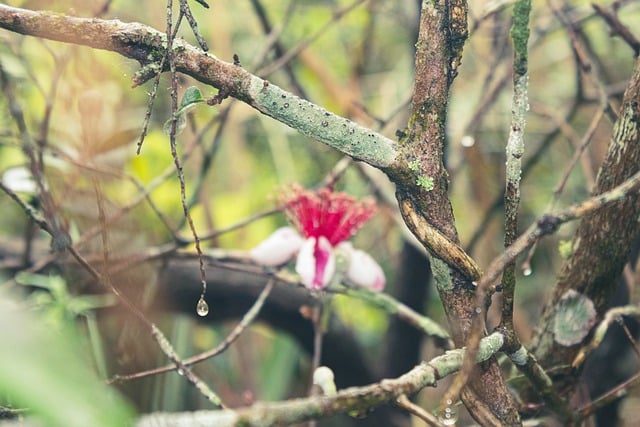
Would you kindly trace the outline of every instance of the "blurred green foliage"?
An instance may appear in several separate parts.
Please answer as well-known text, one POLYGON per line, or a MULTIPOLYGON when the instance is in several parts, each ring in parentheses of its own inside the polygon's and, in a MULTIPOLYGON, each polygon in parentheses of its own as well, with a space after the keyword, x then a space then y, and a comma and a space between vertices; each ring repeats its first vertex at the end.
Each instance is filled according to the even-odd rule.
POLYGON ((87 343, 83 341, 74 322, 79 314, 88 314, 91 309, 104 305, 108 301, 89 297, 71 297, 67 294, 66 285, 60 277, 30 276, 23 275, 19 278, 26 284, 50 290, 50 294, 41 292, 31 294, 31 302, 23 302, 6 292, 0 293, 0 340, 2 347, 0 354, 0 398, 3 406, 10 405, 15 408, 28 408, 27 413, 47 426, 122 426, 130 423, 134 414, 129 404, 98 378, 88 362, 87 343))

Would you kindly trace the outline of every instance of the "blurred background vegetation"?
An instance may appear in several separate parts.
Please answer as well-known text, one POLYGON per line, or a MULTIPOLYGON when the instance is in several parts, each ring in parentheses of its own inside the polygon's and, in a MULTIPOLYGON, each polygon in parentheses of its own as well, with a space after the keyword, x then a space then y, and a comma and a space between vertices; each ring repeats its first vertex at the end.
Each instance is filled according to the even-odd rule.
MULTIPOLYGON (((244 311, 239 309, 222 320, 214 316, 230 301, 209 299, 212 316, 200 320, 195 314, 196 298, 177 305, 154 298, 173 252, 154 258, 153 251, 191 238, 181 207, 180 188, 163 124, 170 117, 168 75, 162 78, 141 155, 135 153, 152 83, 131 89, 131 79, 138 65, 114 54, 4 32, 0 33, 0 61, 24 114, 29 133, 43 154, 47 187, 59 215, 81 253, 99 266, 103 250, 102 233, 88 234, 100 228, 100 204, 108 218, 118 217, 107 225, 110 260, 141 259, 114 276, 135 302, 163 329, 181 356, 188 356, 212 348, 224 339, 244 311)), ((327 109, 393 137, 406 123, 413 81, 413 57, 419 14, 419 1, 283 0, 212 1, 208 10, 193 2, 192 9, 212 54, 230 63, 236 53, 244 68, 327 109), (287 62, 277 62, 290 52, 295 53, 287 62)), ((530 113, 527 121, 521 218, 523 229, 548 209, 555 196, 560 207, 586 198, 610 138, 613 121, 606 115, 595 121, 604 101, 616 108, 635 62, 633 50, 607 27, 586 1, 533 2, 530 68, 530 113), (569 165, 591 125, 596 130, 574 168, 569 165), (580 40, 572 45, 566 22, 576 26, 580 40), (580 56, 588 57, 589 69, 583 68, 580 56), (568 182, 558 190, 565 172, 568 182)), ((230 232, 216 232, 272 209, 278 189, 291 182, 317 188, 341 160, 340 155, 230 98, 217 107, 200 106, 189 113, 187 127, 178 137, 178 151, 183 160, 188 204, 201 237, 205 252, 217 248, 230 255, 253 247, 286 221, 281 213, 268 214, 230 232)), ((37 339, 26 347, 3 347, 2 372, 26 351, 33 352, 33 363, 47 363, 48 350, 62 346, 69 337, 79 348, 72 353, 104 379, 154 367, 167 362, 145 331, 80 274, 76 264, 47 255, 48 237, 33 224, 15 202, 0 194, 0 291, 31 317, 24 321, 65 337, 45 347, 37 339)), ((470 1, 470 36, 450 99, 446 161, 450 172, 450 191, 462 243, 482 267, 503 250, 501 202, 504 180, 504 148, 509 131, 511 100, 510 2, 470 1)), ((306 395, 310 385, 308 346, 288 332, 261 321, 251 326, 227 351, 195 368, 229 406, 306 395)), ((427 262, 399 220, 391 183, 384 176, 366 165, 351 163, 337 181, 336 188, 357 196, 375 195, 380 211, 355 238, 357 246, 370 252, 386 271, 388 292, 436 320, 443 321, 436 292, 429 287, 427 262)), ((439 353, 434 341, 416 334, 410 343, 393 338, 400 330, 385 313, 353 298, 335 296, 336 321, 350 333, 365 356, 370 381, 411 368, 411 363, 439 353), (404 358, 404 345, 417 350, 404 358)), ((571 224, 539 244, 530 261, 531 274, 519 276, 517 327, 525 343, 539 316, 539 308, 562 260, 560 244, 571 237, 571 224)), ((161 1, 6 1, 12 6, 140 22, 165 31, 166 8, 161 1)), ((206 402, 181 376, 171 373, 118 385, 138 411, 175 411, 209 407, 206 402)), ((5 95, 0 98, 0 175, 28 163, 5 95)), ((29 393, 16 393, 10 376, 0 375, 1 406, 38 409, 29 393)), ((619 17, 632 28, 640 17, 639 1, 618 1, 619 17)), ((197 85, 205 97, 216 95, 213 89, 181 75, 180 90, 197 85)), ((432 409, 443 386, 419 395, 424 408, 432 409)), ((15 318, 2 311, 1 329, 16 330, 15 318)), ((55 425, 55 412, 70 410, 56 404, 42 410, 55 425)), ((50 384, 33 377, 34 388, 57 387, 63 380, 50 384)), ((196 265, 193 284, 171 282, 170 287, 199 286, 196 265)), ((196 44, 185 22, 179 35, 196 44)), ((103 387, 99 382, 83 382, 82 391, 103 387)), ((18 194, 37 207, 38 200, 27 191, 18 194)), ((327 425, 350 425, 347 418, 329 421, 327 425)), ((290 322, 309 322, 299 315, 290 322)))

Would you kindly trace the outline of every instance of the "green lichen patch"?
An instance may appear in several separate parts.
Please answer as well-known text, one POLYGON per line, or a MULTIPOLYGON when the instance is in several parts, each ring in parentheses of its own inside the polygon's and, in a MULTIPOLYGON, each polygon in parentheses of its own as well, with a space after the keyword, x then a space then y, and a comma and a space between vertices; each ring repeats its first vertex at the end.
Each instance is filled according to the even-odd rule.
POLYGON ((560 299, 554 319, 554 333, 555 341, 564 346, 571 346, 580 343, 587 335, 596 321, 596 311, 592 300, 576 291, 570 288, 560 299))
POLYGON ((422 176, 423 175, 419 176, 418 175, 417 182, 416 180, 417 185, 421 187, 427 191, 429 191, 433 190, 434 186, 434 181, 432 177, 422 176))

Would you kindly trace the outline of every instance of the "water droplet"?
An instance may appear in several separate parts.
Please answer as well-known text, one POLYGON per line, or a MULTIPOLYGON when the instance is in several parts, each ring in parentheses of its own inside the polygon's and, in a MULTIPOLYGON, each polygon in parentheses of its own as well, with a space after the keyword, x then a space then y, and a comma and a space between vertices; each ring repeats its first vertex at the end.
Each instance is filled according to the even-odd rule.
POLYGON ((207 303, 204 299, 203 297, 200 297, 196 307, 196 311, 199 316, 203 317, 207 315, 209 311, 209 307, 207 303))
POLYGON ((532 268, 528 265, 523 267, 522 274, 525 276, 530 276, 532 273, 532 268))
POLYGON ((475 139, 473 136, 469 135, 466 135, 462 137, 460 142, 462 146, 468 148, 468 147, 472 147, 475 143, 475 139))
POLYGON ((475 311, 477 314, 481 314, 482 313, 482 309, 481 307, 477 307, 476 306, 475 311))
POLYGON ((284 108, 288 108, 289 107, 289 103, 284 103, 283 107, 284 105, 284 108))
POLYGON ((354 134, 355 132, 356 131, 352 128, 350 129, 349 130, 349 134, 354 134))
POLYGON ((327 127, 328 125, 328 121, 322 121, 321 123, 322 127, 327 127))
POLYGON ((443 410, 438 413, 438 419, 443 425, 448 426, 454 426, 457 421, 457 413, 455 408, 452 404, 451 400, 447 400, 447 405, 443 410))
POLYGON ((184 375, 184 371, 183 370, 179 368, 180 369, 176 369, 178 370, 176 371, 178 375, 182 376, 184 375))

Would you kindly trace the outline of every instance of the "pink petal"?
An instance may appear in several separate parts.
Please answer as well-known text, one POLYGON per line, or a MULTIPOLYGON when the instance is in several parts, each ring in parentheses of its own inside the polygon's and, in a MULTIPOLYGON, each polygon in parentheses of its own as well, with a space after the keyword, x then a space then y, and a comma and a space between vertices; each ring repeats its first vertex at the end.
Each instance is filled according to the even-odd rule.
POLYGON ((256 247, 250 251, 251 258, 258 264, 266 266, 276 266, 284 264, 293 258, 303 244, 303 239, 293 227, 283 227, 278 229, 256 247))
POLYGON ((380 291, 384 289, 386 282, 385 274, 380 265, 367 253, 361 250, 354 249, 350 243, 346 242, 340 245, 349 255, 349 266, 345 277, 354 285, 376 291, 380 291))
POLYGON ((323 235, 317 239, 312 237, 305 240, 300 250, 297 258, 295 270, 300 275, 301 281, 305 286, 311 289, 318 290, 325 288, 331 280, 335 272, 335 258, 333 252, 333 248, 329 242, 323 235))

